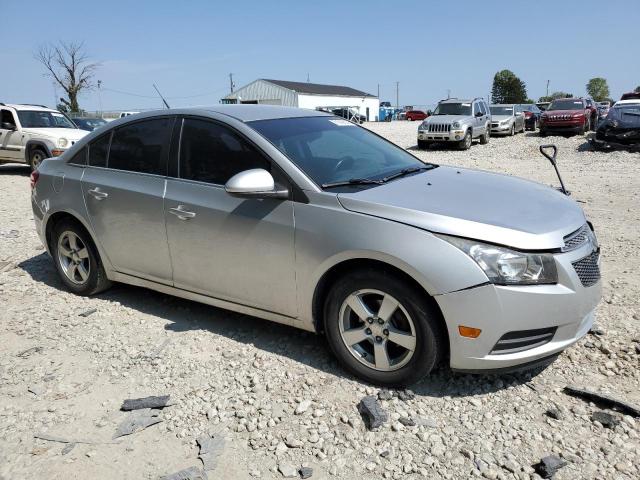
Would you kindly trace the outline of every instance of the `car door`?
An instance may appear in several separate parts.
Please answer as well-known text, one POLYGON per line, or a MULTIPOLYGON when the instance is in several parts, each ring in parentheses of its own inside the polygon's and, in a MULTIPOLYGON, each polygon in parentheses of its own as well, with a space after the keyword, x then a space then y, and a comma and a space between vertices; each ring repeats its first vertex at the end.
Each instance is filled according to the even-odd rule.
POLYGON ((293 201, 267 198, 240 198, 232 196, 225 191, 224 184, 235 174, 248 169, 261 168, 269 170, 279 184, 285 181, 279 174, 276 167, 248 140, 225 124, 202 118, 188 117, 183 119, 180 145, 175 178, 168 178, 165 200, 167 234, 172 260, 174 286, 225 300, 294 317, 297 313, 296 305, 293 201))
POLYGON ((165 228, 163 196, 165 187, 169 149, 174 117, 157 117, 123 125, 94 140, 89 146, 88 164, 82 179, 82 189, 91 225, 109 260, 116 271, 162 283, 171 284, 172 274, 165 228))
POLYGON ((7 161, 25 162, 25 160, 22 133, 19 131, 17 122, 13 112, 3 107, 0 111, 0 159, 7 161), (13 125, 13 128, 4 128, 9 125, 13 125))
POLYGON ((473 109, 474 121, 473 136, 476 137, 485 133, 484 128, 484 114, 481 107, 481 103, 478 101, 473 102, 473 109), (479 117, 478 112, 482 113, 479 117))

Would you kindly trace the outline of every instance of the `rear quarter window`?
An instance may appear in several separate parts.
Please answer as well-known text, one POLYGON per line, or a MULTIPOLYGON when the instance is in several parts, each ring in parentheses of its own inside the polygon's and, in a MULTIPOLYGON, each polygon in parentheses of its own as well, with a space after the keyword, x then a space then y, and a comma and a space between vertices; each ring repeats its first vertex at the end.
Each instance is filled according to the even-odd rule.
POLYGON ((88 147, 84 147, 74 155, 67 163, 76 165, 80 165, 84 166, 87 165, 88 147))
POLYGON ((93 141, 89 146, 88 162, 89 166, 102 167, 106 167, 110 141, 111 137, 111 132, 108 133, 93 141))

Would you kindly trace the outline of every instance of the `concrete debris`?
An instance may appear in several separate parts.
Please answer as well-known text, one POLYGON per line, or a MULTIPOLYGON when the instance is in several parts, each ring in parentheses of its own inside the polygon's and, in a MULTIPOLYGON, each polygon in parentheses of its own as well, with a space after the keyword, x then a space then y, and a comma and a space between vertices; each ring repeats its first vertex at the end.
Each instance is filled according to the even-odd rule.
POLYGON ((306 479, 310 478, 313 474, 313 470, 312 468, 303 466, 299 470, 299 474, 301 479, 306 479))
POLYGON ((155 409, 160 409, 174 404, 170 402, 170 395, 165 395, 163 396, 151 396, 142 398, 132 399, 125 399, 120 409, 124 411, 128 411, 142 409, 150 408, 155 409))
POLYGON ((360 402, 358 406, 359 411, 367 428, 371 430, 375 429, 382 425, 388 421, 388 414, 381 406, 375 396, 365 396, 360 402))
POLYGON ((288 463, 282 463, 278 464, 278 469, 284 478, 298 478, 298 471, 292 464, 288 463))
POLYGON ((610 413, 603 411, 596 411, 591 415, 591 420, 595 422, 599 422, 602 426, 606 428, 613 429, 620 424, 620 418, 610 413))
POLYGON ((63 448, 61 452, 61 455, 66 455, 72 451, 75 447, 78 444, 74 443, 67 443, 63 448))
POLYGON ((22 358, 27 358, 34 353, 39 353, 43 351, 43 347, 39 346, 36 346, 22 351, 15 356, 22 358))
POLYGON ((544 479, 551 479, 555 474, 560 469, 567 465, 566 461, 554 455, 543 457, 538 464, 533 465, 534 470, 544 479))
POLYGON ((82 317, 87 317, 97 312, 97 310, 96 308, 92 308, 79 313, 78 315, 82 317))

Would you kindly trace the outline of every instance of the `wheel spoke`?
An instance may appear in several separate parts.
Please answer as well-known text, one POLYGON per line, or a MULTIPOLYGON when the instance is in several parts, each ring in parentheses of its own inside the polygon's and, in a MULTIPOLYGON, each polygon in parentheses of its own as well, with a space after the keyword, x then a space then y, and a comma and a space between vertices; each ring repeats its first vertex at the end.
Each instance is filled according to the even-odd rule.
POLYGON ((362 321, 366 321, 366 319, 373 316, 373 314, 363 302, 361 297, 355 294, 351 294, 348 298, 347 303, 351 309, 362 321))
POLYGON ((410 333, 401 331, 395 328, 391 327, 387 330, 389 330, 388 340, 410 351, 414 351, 416 344, 416 338, 410 333))
POLYGON ((83 248, 77 252, 78 256, 82 259, 85 259, 89 257, 87 247, 83 248))
POLYGON ((71 258, 72 256, 71 251, 61 244, 59 247, 60 254, 61 253, 66 257, 71 258))
POLYGON ((83 264, 78 264, 77 268, 77 272, 78 272, 83 282, 87 280, 88 276, 88 272, 86 268, 85 268, 83 264))
POLYGON ((390 365, 390 361, 386 347, 386 342, 376 342, 374 345, 374 360, 376 368, 380 369, 385 370, 389 369, 390 365))
POLYGON ((69 243, 70 247, 72 250, 76 250, 77 248, 77 236, 76 238, 75 234, 69 233, 67 236, 69 243))
POLYGON ((68 275, 70 279, 76 280, 77 264, 74 263, 70 263, 68 269, 68 275))
POLYGON ((386 322, 387 322, 396 310, 398 306, 398 302, 394 298, 389 295, 384 295, 381 305, 377 314, 378 317, 386 322))
POLYGON ((361 328, 356 328, 348 330, 342 333, 345 343, 350 346, 357 344, 363 341, 367 338, 367 334, 365 332, 365 327, 361 328))

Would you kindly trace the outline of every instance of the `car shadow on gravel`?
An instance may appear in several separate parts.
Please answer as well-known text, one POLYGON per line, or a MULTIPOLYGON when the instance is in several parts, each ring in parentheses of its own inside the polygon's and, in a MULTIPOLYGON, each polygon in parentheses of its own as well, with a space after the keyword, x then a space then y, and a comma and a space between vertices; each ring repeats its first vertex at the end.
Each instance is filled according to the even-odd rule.
MULTIPOLYGON (((168 295, 148 289, 117 283, 111 289, 96 296, 100 299, 115 302, 134 310, 166 320, 165 330, 177 333, 182 332, 204 330, 265 351, 284 356, 320 371, 366 385, 366 383, 352 376, 341 367, 333 356, 323 336, 318 335, 295 328, 168 295)), ((475 375, 455 373, 443 366, 410 388, 418 395, 428 397, 462 397, 493 392, 530 382, 542 369, 526 372, 501 375, 475 375)), ((65 289, 48 254, 42 253, 16 265, 28 274, 34 281, 58 290, 65 289)), ((78 313, 70 311, 70 315, 78 313)))
POLYGON ((0 175, 16 175, 29 176, 31 172, 30 167, 26 165, 16 164, 5 164, 0 166, 0 175))

